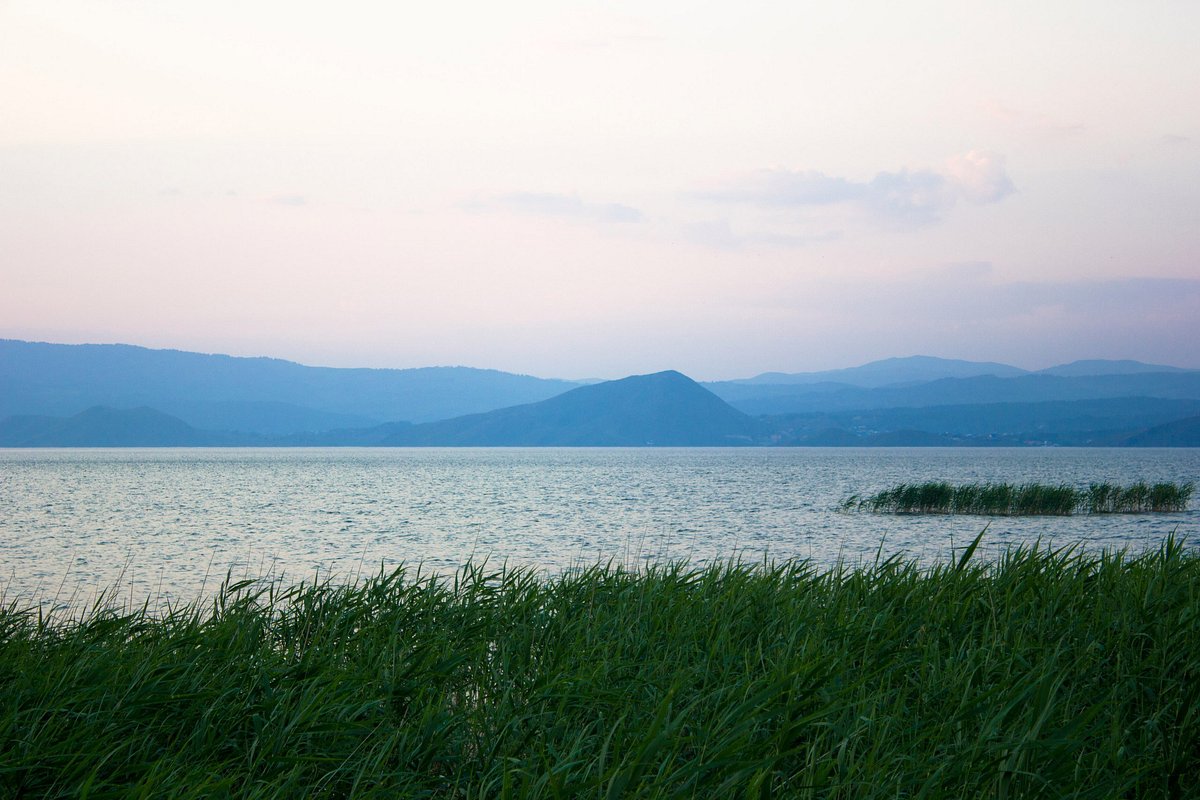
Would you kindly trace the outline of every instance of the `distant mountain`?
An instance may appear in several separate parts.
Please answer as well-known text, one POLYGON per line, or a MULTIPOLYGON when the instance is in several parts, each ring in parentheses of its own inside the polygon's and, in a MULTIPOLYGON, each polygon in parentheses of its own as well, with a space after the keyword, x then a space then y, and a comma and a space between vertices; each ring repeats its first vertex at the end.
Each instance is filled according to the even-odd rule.
POLYGON ((1113 398, 1108 399, 1027 403, 1004 403, 898 408, 786 415, 767 419, 776 432, 775 441, 780 444, 821 445, 838 444, 877 445, 901 436, 907 445, 919 444, 915 432, 948 438, 943 443, 970 444, 1000 444, 1121 445, 1133 432, 1200 413, 1200 400, 1145 398, 1113 398))
POLYGON ((1200 416, 1194 416, 1150 428, 1127 437, 1122 443, 1127 446, 1146 447, 1200 447, 1200 416))
POLYGON ((1174 373, 1194 371, 1172 366, 1151 364, 1130 360, 1081 360, 1040 370, 1038 374, 1044 374, 1071 377, 1101 375, 1125 375, 1151 373, 1174 373))
POLYGON ((674 371, 604 382, 567 382, 458 367, 393 370, 315 368, 269 358, 239 358, 117 345, 60 345, 0 340, 0 446, 253 446, 524 445, 531 446, 762 445, 1187 445, 1195 439, 1191 420, 1200 416, 1200 372, 1127 361, 1082 361, 1031 373, 1004 365, 916 356, 875 362, 851 369, 793 375, 768 373, 753 379, 701 385, 674 371))
POLYGON ((708 384, 708 388, 738 409, 750 415, 769 415, 988 403, 1021 403, 1142 397, 1176 399, 1200 399, 1200 371, 1165 372, 1067 377, 1043 374, 1030 374, 1007 378, 980 376, 968 378, 948 378, 912 385, 895 385, 873 388, 820 384, 815 386, 708 384))
POLYGON ((970 443, 963 438, 937 434, 916 430, 906 430, 869 434, 856 434, 840 429, 829 429, 804 436, 792 444, 810 447, 940 447, 959 446, 970 443))
POLYGON ((416 426, 387 437, 384 443, 395 445, 490 446, 709 446, 754 444, 768 432, 763 424, 737 411, 688 377, 673 370, 584 386, 545 401, 416 426))
POLYGON ((278 359, 233 357, 118 345, 68 345, 0 340, 0 417, 25 414, 70 415, 97 405, 123 408, 145 406, 169 413, 197 428, 254 432, 277 435, 370 425, 394 420, 429 421, 542 400, 576 387, 575 383, 465 367, 433 367, 414 369, 347 369, 310 367, 278 359))
POLYGON ((237 441, 229 435, 198 430, 179 419, 150 408, 120 409, 94 407, 67 418, 40 416, 18 416, 0 420, 0 446, 13 447, 157 447, 206 446, 241 443, 257 443, 252 441, 237 441))
POLYGON ((923 356, 912 356, 878 360, 856 367, 805 373, 789 373, 773 372, 763 373, 752 378, 731 381, 727 383, 759 385, 766 384, 797 385, 825 383, 835 383, 871 388, 895 384, 907 384, 930 381, 943 378, 961 378, 988 375, 1011 377, 1028 373, 1028 371, 1013 366, 992 362, 978 362, 923 356))
POLYGON ((716 383, 747 386, 804 386, 821 384, 872 388, 923 383, 946 378, 967 378, 983 376, 1008 377, 1036 374, 1070 377, 1196 371, 1170 366, 1151 364, 1130 360, 1082 360, 1034 371, 994 362, 980 362, 924 356, 911 356, 879 360, 855 367, 831 370, 797 373, 769 372, 749 378, 716 383))
POLYGON ((15 416, 0 421, 0 447, 303 446, 538 446, 655 445, 912 446, 1200 446, 1200 400, 1133 398, 1018 404, 1006 403, 803 414, 750 419, 677 373, 662 373, 589 386, 540 403, 416 426, 406 422, 283 436, 197 430, 176 418, 148 408, 129 409, 93 408, 68 418, 39 415, 15 416))
POLYGON ((242 401, 232 400, 211 402, 171 401, 163 403, 164 410, 182 419, 194 427, 206 430, 228 430, 275 436, 279 436, 372 426, 379 421, 374 417, 317 410, 289 403, 272 401, 242 401))

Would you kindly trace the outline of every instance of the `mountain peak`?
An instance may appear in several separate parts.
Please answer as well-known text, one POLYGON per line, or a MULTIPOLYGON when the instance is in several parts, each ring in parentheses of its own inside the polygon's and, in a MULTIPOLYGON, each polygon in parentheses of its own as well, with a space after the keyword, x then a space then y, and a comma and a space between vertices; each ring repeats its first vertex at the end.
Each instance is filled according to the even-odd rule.
POLYGON ((0 425, 0 445, 9 446, 122 447, 193 446, 217 442, 216 435, 197 430, 180 419, 151 408, 118 409, 105 406, 92 406, 68 418, 38 417, 10 417, 0 425))
POLYGON ((856 386, 872 388, 898 384, 909 384, 947 378, 959 378, 992 375, 999 377, 1013 377, 1028 373, 1025 369, 994 362, 978 362, 921 355, 903 357, 894 357, 870 362, 856 367, 805 373, 765 373, 733 383, 752 384, 790 384, 840 383, 856 386))
POLYGON ((1150 364, 1134 360, 1087 359, 1075 361, 1047 368, 1039 371, 1044 374, 1068 377, 1108 375, 1128 375, 1150 373, 1175 373, 1192 371, 1173 366, 1150 364))
POLYGON ((541 402, 412 427, 390 438, 387 444, 502 446, 706 446, 752 444, 761 433, 761 423, 741 413, 681 372, 670 370, 579 387, 541 402))

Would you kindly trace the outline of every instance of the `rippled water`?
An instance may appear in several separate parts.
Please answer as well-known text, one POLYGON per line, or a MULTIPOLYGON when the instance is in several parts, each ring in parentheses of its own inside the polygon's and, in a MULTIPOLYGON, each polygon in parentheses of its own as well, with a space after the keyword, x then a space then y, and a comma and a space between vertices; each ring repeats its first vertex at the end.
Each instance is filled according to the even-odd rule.
POLYGON ((991 548, 1031 542, 1140 549, 1173 532, 1200 541, 1198 501, 1184 514, 1019 518, 883 516, 837 510, 849 494, 872 492, 902 481, 1117 482, 1200 480, 1199 449, 123 449, 119 450, 0 450, 0 583, 9 598, 85 598, 106 587, 136 600, 189 600, 226 575, 311 578, 316 571, 341 577, 405 563, 444 572, 472 557, 553 570, 609 558, 628 564, 657 559, 810 558, 824 564, 902 552, 921 559, 945 558, 989 525, 985 541, 991 548))

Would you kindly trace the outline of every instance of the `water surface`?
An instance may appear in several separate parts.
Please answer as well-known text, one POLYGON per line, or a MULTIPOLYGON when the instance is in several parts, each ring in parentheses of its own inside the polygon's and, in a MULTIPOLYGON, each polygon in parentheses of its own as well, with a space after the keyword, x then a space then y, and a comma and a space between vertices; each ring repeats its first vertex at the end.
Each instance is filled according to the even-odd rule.
POLYGON ((993 549, 1016 543, 1078 544, 1092 548, 1144 548, 1172 532, 1200 541, 1200 514, 1196 499, 1184 514, 1017 518, 884 516, 839 511, 845 497, 917 480, 1089 483, 1200 480, 1200 449, 763 449, 604 449, 600 448, 388 449, 317 448, 313 449, 108 449, 0 450, 0 582, 9 597, 91 597, 98 589, 115 588, 131 599, 187 600, 214 586, 230 570, 236 576, 282 575, 293 580, 331 574, 343 577, 405 563, 429 571, 449 571, 470 558, 555 570, 612 559, 628 565, 671 558, 714 559, 810 558, 822 564, 900 553, 923 560, 946 558, 988 525, 985 541, 993 549))

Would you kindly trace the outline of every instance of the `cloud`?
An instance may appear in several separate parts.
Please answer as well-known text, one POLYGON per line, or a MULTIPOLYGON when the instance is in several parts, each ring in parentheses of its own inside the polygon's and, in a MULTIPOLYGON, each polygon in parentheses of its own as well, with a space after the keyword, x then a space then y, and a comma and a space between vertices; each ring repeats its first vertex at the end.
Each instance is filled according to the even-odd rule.
POLYGON ((282 195, 269 198, 267 202, 273 204, 294 207, 304 206, 308 204, 308 200, 305 196, 299 195, 282 195))
POLYGON ((983 204, 997 202, 1016 190, 1006 171, 1004 158, 998 155, 974 150, 965 154, 949 158, 942 173, 963 199, 976 204, 983 204))
POLYGON ((702 193, 701 197, 710 201, 747 204, 765 208, 798 208, 820 206, 847 205, 866 211, 880 219, 913 224, 927 224, 938 220, 960 201, 978 205, 995 203, 1016 190, 1007 173, 1003 156, 975 150, 950 158, 941 169, 903 169, 893 172, 881 171, 868 181, 856 181, 811 170, 797 171, 774 169, 756 171, 717 191, 702 193))
POLYGON ((903 170, 896 173, 880 172, 868 183, 860 203, 877 216, 896 221, 924 224, 938 220, 945 211, 954 205, 956 199, 954 190, 944 175, 928 170, 911 171, 903 170))
POLYGON ((575 195, 548 193, 527 193, 523 192, 503 195, 495 199, 494 203, 481 205, 485 209, 491 207, 518 213, 543 216, 576 218, 582 220, 607 223, 639 223, 645 221, 645 215, 639 210, 630 206, 614 203, 598 203, 586 202, 575 195))
POLYGON ((1192 141, 1191 137, 1174 134, 1164 134, 1159 140, 1161 144, 1172 147, 1178 147, 1190 145, 1192 141))

